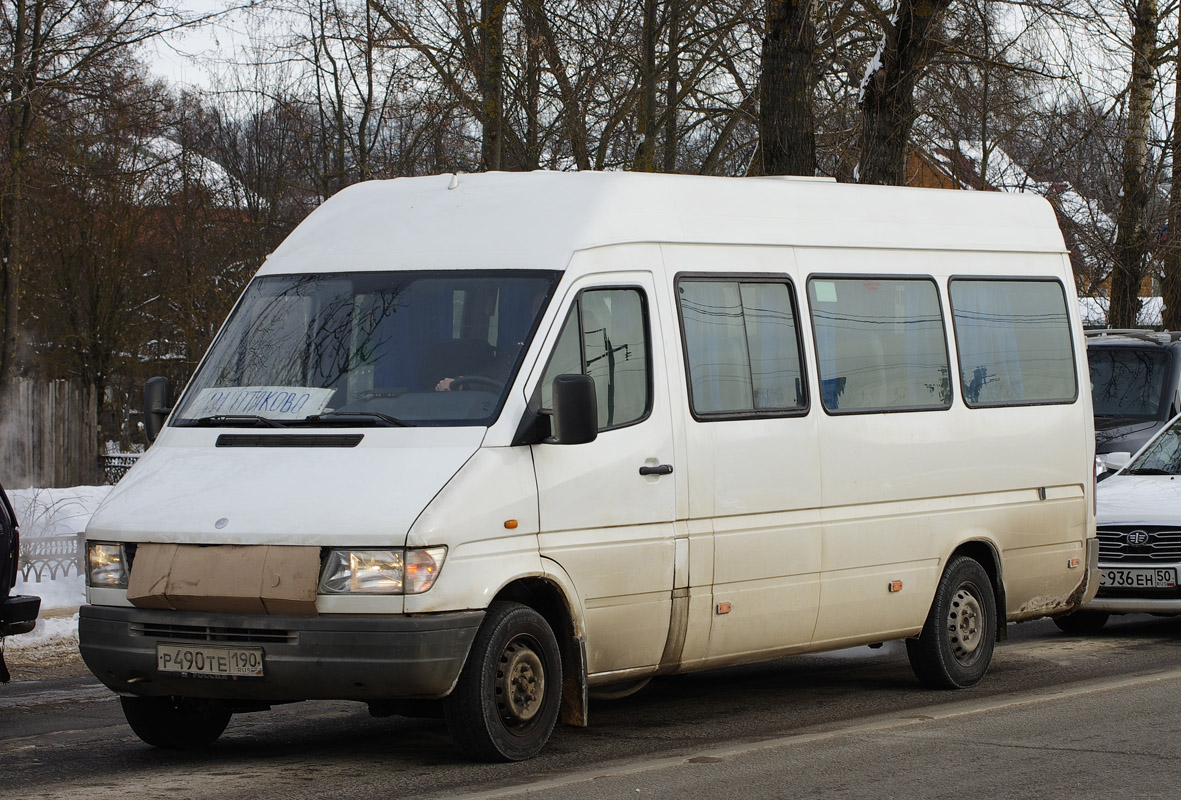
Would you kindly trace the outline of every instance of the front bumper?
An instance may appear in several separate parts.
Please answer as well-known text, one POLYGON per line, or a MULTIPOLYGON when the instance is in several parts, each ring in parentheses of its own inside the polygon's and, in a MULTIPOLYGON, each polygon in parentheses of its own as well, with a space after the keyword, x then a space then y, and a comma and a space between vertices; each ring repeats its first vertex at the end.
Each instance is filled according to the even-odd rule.
POLYGON ((485 612, 471 611, 416 616, 339 615, 310 617, 289 617, 188 612, 85 605, 79 611, 79 646, 83 660, 100 681, 117 693, 147 696, 172 695, 215 699, 281 702, 315 699, 379 700, 411 698, 437 698, 447 695, 454 686, 485 612), (159 672, 156 667, 156 644, 261 647, 264 655, 264 678, 214 679, 159 672))
POLYGON ((8 597, 0 602, 0 637, 20 634, 29 632, 34 629, 40 606, 40 598, 36 596, 24 596, 19 595, 8 597))
POLYGON ((1086 605, 1086 610, 1102 611, 1112 613, 1141 613, 1164 614, 1181 614, 1181 599, 1173 598, 1115 597, 1097 597, 1086 605))
MULTIPOLYGON (((1092 600, 1086 604, 1086 609, 1111 613, 1132 613, 1181 614, 1181 586, 1173 589, 1120 588, 1103 585, 1092 600)), ((1140 562, 1116 561, 1100 563, 1096 574, 1101 573, 1106 569, 1149 569, 1160 568, 1174 570, 1181 576, 1181 562, 1140 562)))

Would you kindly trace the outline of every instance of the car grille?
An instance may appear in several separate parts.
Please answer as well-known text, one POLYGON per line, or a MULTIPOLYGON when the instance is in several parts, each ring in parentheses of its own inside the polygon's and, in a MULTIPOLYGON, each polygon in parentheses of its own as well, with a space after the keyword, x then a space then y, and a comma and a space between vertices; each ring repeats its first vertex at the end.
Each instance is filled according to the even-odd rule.
POLYGON ((1106 526, 1097 531, 1099 542, 1099 558, 1101 562, 1146 563, 1177 562, 1181 561, 1181 529, 1167 526, 1106 526))
POLYGON ((297 644, 299 635, 290 631, 274 629, 259 629, 180 625, 164 623, 132 623, 129 630, 132 635, 176 640, 264 644, 297 644))

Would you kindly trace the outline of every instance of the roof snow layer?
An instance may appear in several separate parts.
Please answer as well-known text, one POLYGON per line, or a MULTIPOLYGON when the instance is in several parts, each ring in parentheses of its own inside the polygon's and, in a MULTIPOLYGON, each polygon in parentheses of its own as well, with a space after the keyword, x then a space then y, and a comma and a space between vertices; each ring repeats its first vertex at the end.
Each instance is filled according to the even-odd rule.
POLYGON ((444 175, 365 182, 344 189, 309 215, 269 257, 259 274, 416 269, 564 269, 574 251, 611 244, 652 242, 1039 252, 1066 252, 1051 206, 1041 197, 1014 194, 840 184, 826 180, 779 178, 726 178, 615 172, 536 172, 444 175))

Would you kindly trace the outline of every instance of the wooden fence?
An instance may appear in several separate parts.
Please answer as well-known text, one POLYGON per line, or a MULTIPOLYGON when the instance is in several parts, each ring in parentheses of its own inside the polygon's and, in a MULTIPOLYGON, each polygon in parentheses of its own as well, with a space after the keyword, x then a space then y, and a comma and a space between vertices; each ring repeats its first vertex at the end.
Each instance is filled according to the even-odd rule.
POLYGON ((0 480, 7 489, 31 487, 50 488, 98 484, 103 478, 99 463, 97 405, 97 396, 93 387, 83 387, 64 381, 42 382, 21 379, 0 399, 0 480))

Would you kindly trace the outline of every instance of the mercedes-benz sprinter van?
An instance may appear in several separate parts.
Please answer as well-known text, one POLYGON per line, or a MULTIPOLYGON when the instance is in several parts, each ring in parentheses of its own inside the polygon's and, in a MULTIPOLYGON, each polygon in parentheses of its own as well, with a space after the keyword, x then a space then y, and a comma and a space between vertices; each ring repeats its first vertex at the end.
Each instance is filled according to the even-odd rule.
POLYGON ((155 442, 94 515, 88 527, 88 603, 80 612, 80 650, 93 673, 120 696, 129 724, 145 742, 172 748, 213 742, 233 714, 315 697, 365 701, 374 713, 441 713, 462 752, 486 760, 525 759, 541 750, 557 721, 586 725, 589 693, 635 689, 654 676, 899 639, 924 685, 962 688, 981 680, 1008 622, 1068 612, 1094 595, 1093 429, 1084 344, 1068 257, 1050 205, 1030 196, 845 185, 817 180, 712 178, 616 173, 488 174, 384 180, 349 187, 310 215, 260 267, 179 398, 155 380, 146 392, 155 442))

